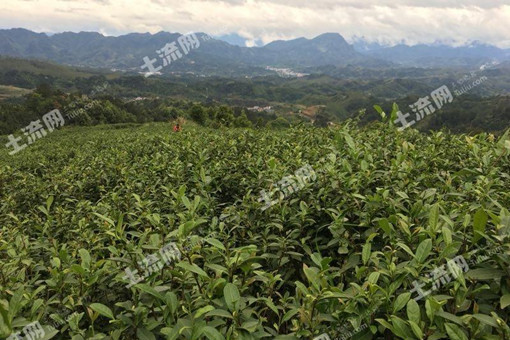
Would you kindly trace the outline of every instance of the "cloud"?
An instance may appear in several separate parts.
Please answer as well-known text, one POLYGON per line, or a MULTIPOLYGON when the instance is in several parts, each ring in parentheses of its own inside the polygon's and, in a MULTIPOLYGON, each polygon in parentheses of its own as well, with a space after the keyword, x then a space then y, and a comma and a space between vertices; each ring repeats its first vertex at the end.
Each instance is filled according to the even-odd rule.
POLYGON ((444 41, 460 44, 476 40, 510 48, 510 0, 463 0, 461 5, 457 0, 368 0, 361 2, 357 0, 228 0, 221 1, 207 0, 142 0, 135 2, 128 0, 10 0, 0 4, 0 20, 2 28, 23 27, 40 32, 80 31, 84 30, 105 32, 109 35, 117 35, 135 32, 148 32, 155 33, 162 30, 174 32, 200 31, 215 35, 236 33, 246 38, 250 44, 259 39, 265 43, 278 39, 290 39, 303 36, 310 38, 325 32, 338 32, 348 39, 363 36, 369 40, 390 43, 406 42, 411 44, 444 41))

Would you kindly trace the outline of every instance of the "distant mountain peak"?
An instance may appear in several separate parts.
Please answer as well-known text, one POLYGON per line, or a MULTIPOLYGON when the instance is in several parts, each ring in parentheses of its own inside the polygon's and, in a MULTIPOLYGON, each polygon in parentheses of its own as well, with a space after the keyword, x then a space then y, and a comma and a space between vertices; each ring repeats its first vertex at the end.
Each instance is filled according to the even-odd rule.
POLYGON ((65 32, 53 34, 53 36, 58 35, 76 35, 87 36, 100 37, 104 37, 104 35, 98 32, 88 31, 83 31, 77 32, 79 33, 69 31, 65 31, 65 32))
POLYGON ((344 43, 348 44, 347 43, 343 36, 338 33, 334 33, 330 32, 332 33, 325 33, 318 36, 312 39, 312 40, 319 41, 335 41, 344 43))
POLYGON ((259 47, 264 45, 262 41, 260 39, 252 40, 244 37, 236 33, 231 33, 229 34, 222 35, 218 36, 215 36, 216 39, 229 43, 231 45, 242 47, 249 47, 248 42, 252 42, 254 47, 259 47))

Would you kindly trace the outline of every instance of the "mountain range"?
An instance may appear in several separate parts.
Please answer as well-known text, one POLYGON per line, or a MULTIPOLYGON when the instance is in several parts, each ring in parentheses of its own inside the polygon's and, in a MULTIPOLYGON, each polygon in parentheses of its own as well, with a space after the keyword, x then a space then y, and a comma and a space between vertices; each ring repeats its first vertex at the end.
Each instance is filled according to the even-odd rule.
MULTIPOLYGON (((179 72, 192 72, 203 75, 262 74, 268 73, 266 66, 303 70, 325 66, 343 67, 350 66, 373 68, 396 67, 403 66, 410 67, 471 67, 491 61, 501 62, 510 59, 510 51, 479 43, 458 47, 443 45, 418 45, 414 46, 400 45, 389 47, 357 40, 352 46, 338 33, 326 33, 311 39, 301 38, 285 41, 274 41, 262 47, 245 47, 234 45, 220 39, 209 38, 205 33, 197 33, 201 45, 184 57, 174 62, 170 66, 161 70, 162 73, 179 72)), ((20 28, 0 30, 0 55, 16 57, 47 60, 63 64, 136 72, 141 72, 144 57, 159 59, 156 52, 166 44, 177 40, 182 35, 178 33, 160 32, 155 34, 145 33, 133 33, 116 37, 103 35, 96 32, 67 32, 50 35, 34 32, 20 28)), ((239 41, 235 37, 228 36, 229 40, 239 41)))
POLYGON ((482 63, 489 61, 502 62, 510 59, 510 50, 504 50, 497 47, 478 42, 467 45, 456 47, 441 44, 437 45, 428 45, 422 44, 411 46, 401 44, 391 47, 376 46, 372 45, 370 49, 364 50, 364 54, 378 59, 385 60, 405 66, 419 66, 423 67, 450 66, 469 66, 482 63))

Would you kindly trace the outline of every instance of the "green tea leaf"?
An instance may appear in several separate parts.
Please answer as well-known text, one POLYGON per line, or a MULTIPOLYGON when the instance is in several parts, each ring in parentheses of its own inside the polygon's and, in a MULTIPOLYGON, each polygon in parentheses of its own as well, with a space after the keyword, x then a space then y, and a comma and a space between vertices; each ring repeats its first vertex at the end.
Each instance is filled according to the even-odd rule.
POLYGON ((484 209, 480 208, 475 214, 474 216, 473 223, 473 234, 472 243, 474 244, 478 242, 482 237, 482 236, 485 232, 486 225, 488 220, 488 216, 484 209))
POLYGON ((364 265, 366 265, 368 262, 370 258, 371 252, 371 245, 370 243, 366 243, 363 247, 362 254, 362 260, 364 265))
POLYGON ((431 209, 429 215, 429 227, 431 231, 435 233, 436 232, 439 219, 439 206, 438 204, 434 204, 431 209))
POLYGON ((420 308, 418 304, 414 299, 410 299, 407 303, 407 313, 408 319, 416 323, 417 324, 419 324, 421 320, 421 313, 420 308))
POLYGON ((454 324, 450 323, 446 323, 445 326, 448 336, 453 340, 468 340, 467 336, 465 334, 460 327, 454 324))
POLYGON ((156 340, 156 338, 154 334, 150 331, 145 328, 138 328, 136 333, 139 340, 156 340))
POLYGON ((238 288, 233 284, 231 283, 227 283, 224 288, 223 293, 224 291, 224 297, 228 308, 232 311, 237 311, 239 307, 240 296, 238 288))
POLYGON ((400 311, 408 302, 411 296, 411 293, 407 292, 402 294, 397 297, 393 305, 393 314, 396 314, 396 312, 400 311))
POLYGON ((205 278, 209 278, 208 274, 195 264, 191 264, 187 262, 180 262, 176 265, 186 270, 194 273, 199 275, 200 276, 205 278))
POLYGON ((500 327, 499 326, 496 320, 490 316, 482 314, 473 314, 473 317, 485 324, 492 327, 496 328, 500 327))
POLYGON ((432 240, 430 239, 425 239, 427 240, 422 241, 418 247, 416 251, 416 253, 415 257, 418 263, 422 263, 426 260, 429 255, 432 248, 432 240))
POLYGON ((210 340, 225 340, 225 337, 213 327, 205 326, 202 331, 205 336, 210 340))
POLYGON ((197 319, 204 314, 205 314, 215 309, 215 307, 210 305, 203 307, 199 309, 195 312, 194 319, 197 319))
POLYGON ((91 258, 89 252, 85 249, 80 249, 79 252, 80 256, 82 260, 81 265, 83 268, 88 269, 90 268, 91 260, 91 258))
POLYGON ((115 318, 111 309, 108 307, 102 304, 98 303, 92 303, 89 307, 94 311, 95 311, 101 315, 106 317, 110 319, 115 319, 115 318))
POLYGON ((504 294, 500 299, 500 303, 501 309, 504 309, 510 305, 510 294, 504 294))

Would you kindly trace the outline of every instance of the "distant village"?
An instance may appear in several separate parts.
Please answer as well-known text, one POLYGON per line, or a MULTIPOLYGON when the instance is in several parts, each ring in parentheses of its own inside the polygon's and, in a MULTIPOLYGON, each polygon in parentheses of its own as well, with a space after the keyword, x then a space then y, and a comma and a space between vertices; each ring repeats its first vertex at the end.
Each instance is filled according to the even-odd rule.
POLYGON ((307 76, 308 74, 296 72, 288 68, 276 68, 268 66, 266 66, 266 70, 268 70, 275 71, 280 77, 289 78, 294 77, 299 78, 307 76))
POLYGON ((273 113, 274 111, 273 107, 271 106, 260 107, 258 106, 252 106, 254 107, 250 107, 246 109, 253 112, 262 112, 273 113))

